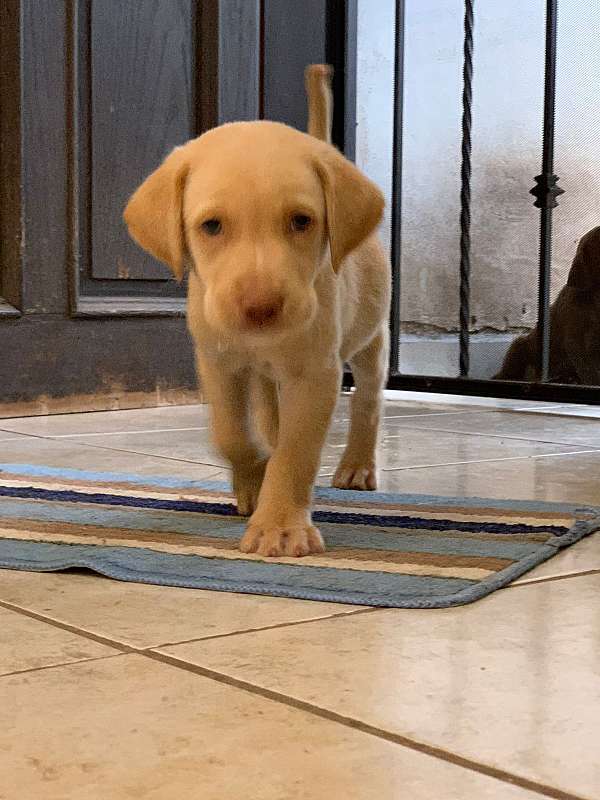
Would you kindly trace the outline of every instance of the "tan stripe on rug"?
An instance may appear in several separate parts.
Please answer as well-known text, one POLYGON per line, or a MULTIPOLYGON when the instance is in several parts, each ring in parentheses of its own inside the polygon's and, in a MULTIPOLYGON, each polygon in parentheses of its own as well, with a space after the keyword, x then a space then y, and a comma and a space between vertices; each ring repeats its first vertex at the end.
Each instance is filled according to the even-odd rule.
POLYGON ((306 567, 322 567, 426 576, 480 580, 498 571, 512 562, 488 557, 471 557, 457 556, 461 563, 454 563, 455 556, 442 556, 442 564, 434 563, 434 554, 399 553, 394 551, 359 551, 361 557, 356 557, 356 549, 336 549, 319 556, 311 556, 301 560, 289 557, 275 558, 265 558, 252 554, 243 554, 237 548, 237 542, 186 534, 166 534, 158 535, 154 532, 107 529, 97 526, 68 526, 63 523, 52 524, 44 523, 40 525, 31 521, 11 520, 9 524, 1 523, 0 538, 12 538, 30 541, 111 546, 138 547, 179 555, 197 555, 206 557, 290 564, 306 567), (375 556, 368 560, 368 552, 375 556))

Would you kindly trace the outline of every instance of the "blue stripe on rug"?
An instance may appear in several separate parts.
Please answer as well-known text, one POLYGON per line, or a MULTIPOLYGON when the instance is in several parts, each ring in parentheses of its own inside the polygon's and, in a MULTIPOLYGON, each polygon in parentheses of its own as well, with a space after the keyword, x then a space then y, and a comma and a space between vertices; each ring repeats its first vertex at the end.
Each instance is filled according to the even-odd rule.
MULTIPOLYGON (((319 568, 311 568, 307 581, 303 574, 308 568, 267 563, 253 563, 250 570, 235 574, 231 569, 232 563, 195 556, 176 556, 150 552, 144 549, 36 543, 17 540, 0 540, 0 568, 36 571, 56 571, 71 568, 86 568, 115 579, 150 584, 254 594, 263 594, 288 598, 394 608, 445 608, 475 601, 508 584, 556 553, 556 546, 542 545, 535 553, 481 581, 470 581, 463 579, 419 577, 384 573, 362 573, 350 570, 334 570, 339 574, 332 585, 331 569, 322 569, 322 581, 318 575, 319 568), (265 570, 261 576, 259 569, 265 570)), ((577 522, 571 533, 572 541, 576 541, 594 530, 597 522, 577 522)))
MULTIPOLYGON (((97 483, 130 483, 138 485, 159 486, 170 488, 213 489, 220 491, 226 491, 231 488, 229 483, 225 481, 192 480, 174 477, 150 475, 146 476, 137 474, 106 471, 99 472, 60 467, 14 463, 0 463, 0 479, 3 472, 30 476, 42 478, 51 477, 74 480, 82 480, 97 483)), ((215 472, 220 471, 215 466, 215 472)), ((206 465, 199 465, 204 469, 206 465)))
MULTIPOLYGON (((383 502, 412 505, 425 505, 429 507, 455 507, 470 506, 474 508, 489 508, 501 510, 533 512, 580 513, 593 513, 600 514, 600 506, 561 502, 518 500, 509 500, 471 496, 458 497, 409 493, 365 492, 353 490, 341 490, 325 486, 315 486, 315 497, 333 501, 342 499, 362 505, 369 504, 376 505, 383 502)), ((168 488, 196 489, 223 492, 231 492, 231 482, 205 479, 195 480, 154 475, 142 476, 138 474, 115 472, 102 472, 19 463, 0 463, 0 479, 3 472, 40 477, 53 477, 94 482, 127 482, 138 485, 161 486, 168 488)))
MULTIPOLYGON (((74 505, 59 506, 41 501, 7 500, 2 502, 3 516, 8 519, 13 518, 72 523, 79 525, 95 525, 102 529, 121 528, 129 530, 154 531, 213 537, 217 539, 234 540, 241 538, 247 522, 239 517, 235 522, 227 518, 178 515, 170 512, 104 507, 91 508, 74 505)), ((525 557, 541 546, 540 542, 514 542, 508 537, 498 540, 482 540, 446 534, 441 536, 413 533, 402 533, 394 528, 393 534, 375 529, 354 529, 326 523, 320 526, 329 547, 374 549, 423 553, 487 556, 514 559, 525 557)), ((558 541, 563 537, 549 537, 558 541)))
MULTIPOLYGON (((200 501, 159 499, 155 498, 144 498, 104 493, 88 493, 69 490, 51 490, 33 487, 0 487, 0 495, 13 498, 38 499, 50 501, 97 504, 101 505, 188 512, 218 516, 239 517, 235 505, 200 501)), ((313 519, 317 522, 374 526, 393 528, 428 530, 461 530, 467 532, 477 532, 503 534, 524 534, 546 532, 559 536, 568 532, 568 527, 552 525, 536 526, 524 524, 509 523, 456 521, 452 520, 435 520, 403 515, 386 516, 347 512, 334 512, 318 510, 313 513, 313 519)))
MULTIPOLYGON (((408 533, 390 524, 390 517, 359 512, 351 525, 345 523, 354 514, 333 512, 336 522, 325 522, 320 525, 330 548, 369 548, 377 559, 377 549, 411 551, 418 553, 476 555, 505 557, 515 563, 480 580, 409 575, 396 572, 361 570, 358 558, 355 569, 337 568, 333 559, 330 566, 310 566, 310 559, 283 565, 277 562, 222 558, 159 552, 136 541, 134 547, 38 542, 19 539, 0 539, 0 567, 40 571, 84 567, 118 579, 149 583, 388 607, 422 608, 445 607, 474 601, 516 579, 563 548, 600 529, 600 518, 578 519, 565 535, 548 535, 546 542, 514 541, 513 537, 488 533, 488 539, 460 535, 465 523, 446 520, 453 528, 433 536, 433 528, 422 531, 425 522, 439 530, 441 521, 423 520, 408 533)), ((60 533, 60 522, 99 526, 99 536, 110 536, 110 527, 164 533, 190 533, 229 540, 239 537, 246 521, 226 513, 212 516, 189 509, 124 506, 122 497, 97 491, 98 502, 92 503, 88 494, 72 490, 53 499, 40 493, 33 498, 5 496, 1 511, 9 528, 11 517, 53 522, 60 533)), ((376 503, 422 505, 430 509, 456 508, 521 510, 535 515, 546 510, 575 516, 579 510, 593 513, 599 510, 572 504, 437 497, 376 493, 366 494, 319 488, 316 496, 377 507, 376 503)), ((114 480, 139 485, 181 487, 226 491, 229 487, 223 482, 149 478, 140 476, 4 464, 2 468, 14 474, 81 480, 91 476, 104 486, 114 480)), ((487 525, 501 526, 513 532, 521 527, 539 534, 561 526, 534 526, 491 522, 487 525)), ((415 523, 415 518, 402 513, 395 517, 415 523)), ((475 532, 484 530, 482 523, 475 523, 475 532)), ((228 502, 214 504, 232 510, 228 502)))
POLYGON ((317 591, 350 592, 355 596, 372 595, 374 585, 385 595, 398 594, 413 596, 425 594, 429 596, 444 595, 462 590, 476 582, 467 579, 426 577, 379 572, 362 572, 355 570, 303 566, 301 561, 292 565, 239 559, 229 560, 192 555, 167 554, 142 548, 110 546, 74 545, 26 542, 19 540, 0 540, 0 566, 9 557, 12 565, 25 569, 32 563, 45 563, 50 568, 57 569, 52 563, 60 560, 68 566, 88 566, 93 562, 93 569, 103 571, 119 565, 142 576, 152 575, 151 582, 164 581, 176 586, 192 585, 197 586, 204 585, 207 580, 215 582, 231 591, 244 591, 243 586, 260 584, 268 593, 272 587, 284 594, 290 589, 304 591, 306 597, 317 591))

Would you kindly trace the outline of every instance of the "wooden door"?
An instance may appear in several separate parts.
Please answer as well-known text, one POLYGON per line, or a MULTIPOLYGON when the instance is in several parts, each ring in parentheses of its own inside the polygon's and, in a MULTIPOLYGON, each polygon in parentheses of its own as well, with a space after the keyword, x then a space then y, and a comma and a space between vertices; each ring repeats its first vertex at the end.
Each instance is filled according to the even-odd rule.
POLYGON ((327 60, 336 66, 335 140, 351 155, 353 127, 344 96, 352 90, 352 71, 345 73, 344 46, 353 29, 354 0, 22 0, 3 0, 0 48, 0 416, 95 408, 121 408, 190 400, 196 396, 192 348, 184 320, 185 286, 178 286, 166 268, 141 251, 127 236, 121 217, 128 196, 173 147, 215 125, 229 121, 267 117, 306 129, 306 102, 303 77, 305 64, 327 60))
POLYGON ((120 217, 126 200, 138 184, 176 145, 220 122, 259 116, 259 0, 4 0, 0 37, 0 416, 91 408, 127 407, 190 399, 195 386, 192 350, 184 319, 184 288, 173 281, 168 270, 137 248, 129 238, 120 217))

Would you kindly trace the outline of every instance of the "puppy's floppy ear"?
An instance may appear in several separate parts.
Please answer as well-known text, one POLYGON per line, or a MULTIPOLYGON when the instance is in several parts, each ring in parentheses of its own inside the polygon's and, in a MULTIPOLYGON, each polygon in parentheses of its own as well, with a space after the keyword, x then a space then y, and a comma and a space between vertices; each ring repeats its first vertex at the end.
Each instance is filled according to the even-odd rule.
POLYGON ((316 156, 316 169, 322 184, 326 203, 327 229, 330 246, 333 270, 337 272, 343 259, 374 231, 381 221, 385 203, 382 193, 374 183, 367 178, 349 161, 331 146, 324 146, 316 156))
POLYGON ((570 270, 567 285, 579 291, 592 291, 600 289, 600 225, 587 233, 580 240, 573 263, 570 270))
POLYGON ((139 187, 131 197, 124 211, 123 217, 132 238, 146 251, 169 266, 178 281, 183 279, 186 248, 182 213, 183 193, 189 169, 189 162, 185 146, 175 149, 165 160, 139 187))

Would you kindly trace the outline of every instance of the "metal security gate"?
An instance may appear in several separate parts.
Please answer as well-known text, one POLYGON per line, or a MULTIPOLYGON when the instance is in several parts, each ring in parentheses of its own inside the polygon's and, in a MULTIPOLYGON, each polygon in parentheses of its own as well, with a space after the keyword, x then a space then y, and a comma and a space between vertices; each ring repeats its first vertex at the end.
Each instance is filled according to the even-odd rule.
MULTIPOLYGON (((403 116, 406 75, 405 53, 411 42, 405 23, 406 13, 417 0, 395 0, 395 23, 393 143, 390 238, 393 273, 393 295, 390 321, 391 341, 389 388, 396 389, 568 402, 600 403, 600 387, 565 381, 550 372, 551 330, 550 326, 553 210, 558 206, 557 197, 565 191, 557 185, 558 179, 554 172, 555 108, 557 68, 557 40, 558 0, 546 0, 544 9, 538 7, 540 60, 539 87, 543 126, 538 157, 542 170, 530 181, 536 185, 528 190, 535 199, 529 201, 539 210, 539 227, 536 233, 539 269, 536 296, 534 347, 534 375, 522 380, 497 379, 474 375, 472 369, 471 313, 472 273, 471 221, 478 209, 472 197, 472 130, 477 121, 477 110, 473 105, 473 81, 477 74, 477 52, 474 48, 474 32, 478 23, 478 0, 465 0, 462 33, 462 89, 460 131, 460 150, 456 152, 456 161, 460 163, 459 193, 460 205, 457 223, 460 227, 456 250, 448 256, 459 272, 456 294, 447 298, 456 314, 457 361, 455 374, 435 375, 422 370, 417 374, 400 370, 404 335, 400 311, 403 288, 401 265, 403 245, 403 141, 411 129, 403 116)), ((351 28, 353 36, 348 36, 348 20, 356 19, 356 2, 346 3, 346 87, 356 85, 356 51, 356 26, 351 28)), ((353 156, 354 140, 347 132, 353 123, 346 114, 346 154, 353 156)), ((597 345, 600 351, 600 316, 597 345)), ((493 189, 494 174, 489 178, 493 189)), ((528 14, 526 3, 523 14, 528 14)), ((481 83, 478 90, 485 91, 481 83)), ((598 279, 600 288, 600 263, 598 279)))

